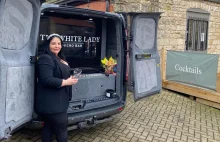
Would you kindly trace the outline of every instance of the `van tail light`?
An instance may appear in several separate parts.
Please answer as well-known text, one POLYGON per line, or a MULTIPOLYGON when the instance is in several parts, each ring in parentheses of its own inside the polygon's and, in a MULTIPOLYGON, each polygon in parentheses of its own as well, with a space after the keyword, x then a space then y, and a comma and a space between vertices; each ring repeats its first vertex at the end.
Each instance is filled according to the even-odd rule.
POLYGON ((44 122, 41 122, 41 126, 44 126, 44 122))
POLYGON ((126 81, 128 81, 128 74, 126 72, 126 81))
POLYGON ((123 109, 123 107, 118 108, 119 111, 122 111, 123 109))

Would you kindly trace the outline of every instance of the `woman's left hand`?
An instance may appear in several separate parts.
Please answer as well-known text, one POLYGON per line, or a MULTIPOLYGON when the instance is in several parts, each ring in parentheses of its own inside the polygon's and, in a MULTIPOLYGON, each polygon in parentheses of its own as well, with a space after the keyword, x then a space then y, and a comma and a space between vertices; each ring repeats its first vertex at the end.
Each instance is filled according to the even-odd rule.
POLYGON ((76 84, 78 81, 78 79, 73 76, 69 77, 68 79, 64 80, 63 81, 61 86, 70 86, 76 84))

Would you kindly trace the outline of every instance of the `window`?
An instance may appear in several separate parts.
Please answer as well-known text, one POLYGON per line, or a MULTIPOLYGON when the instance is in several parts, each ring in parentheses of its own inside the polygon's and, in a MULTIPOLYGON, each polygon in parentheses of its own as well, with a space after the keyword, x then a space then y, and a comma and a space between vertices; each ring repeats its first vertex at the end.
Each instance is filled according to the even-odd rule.
POLYGON ((207 49, 208 30, 209 13, 201 9, 189 9, 187 12, 187 27, 186 44, 186 50, 189 51, 206 51, 207 49))

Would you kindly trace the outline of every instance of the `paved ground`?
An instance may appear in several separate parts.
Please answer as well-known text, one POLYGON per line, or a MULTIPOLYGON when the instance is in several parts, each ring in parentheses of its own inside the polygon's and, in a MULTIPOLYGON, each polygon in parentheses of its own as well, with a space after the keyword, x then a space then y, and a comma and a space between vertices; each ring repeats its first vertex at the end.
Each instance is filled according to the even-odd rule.
MULTIPOLYGON (((77 130, 69 132, 69 142, 174 142, 220 142, 220 110, 215 109, 204 105, 199 104, 185 96, 179 95, 175 93, 170 92, 166 91, 162 91, 159 95, 152 96, 146 99, 144 99, 135 103, 132 96, 128 93, 128 100, 126 108, 123 112, 118 115, 114 116, 112 121, 107 123, 102 124, 90 129, 82 130, 77 130)), ((9 141, 12 142, 40 142, 40 131, 32 131, 25 129, 23 129, 16 133, 15 133, 9 141)))

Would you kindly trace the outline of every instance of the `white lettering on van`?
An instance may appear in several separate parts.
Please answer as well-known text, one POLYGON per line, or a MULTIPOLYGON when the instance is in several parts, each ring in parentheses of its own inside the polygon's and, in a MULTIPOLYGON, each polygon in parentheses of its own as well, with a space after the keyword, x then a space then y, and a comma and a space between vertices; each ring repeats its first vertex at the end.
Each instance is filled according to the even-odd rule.
MULTIPOLYGON (((96 43, 100 42, 100 37, 90 36, 92 37, 87 36, 89 37, 85 36, 75 36, 65 35, 61 35, 61 37, 64 43, 64 47, 82 47, 84 43, 88 43, 86 42, 92 43, 96 43), (66 45, 67 44, 69 45, 66 45)), ((40 40, 42 41, 47 40, 48 35, 44 34, 40 34, 40 40)))
POLYGON ((100 41, 100 37, 96 37, 96 41, 99 42, 100 41))
POLYGON ((78 38, 78 42, 82 42, 82 36, 79 36, 78 38))
POLYGON ((41 40, 44 41, 44 37, 48 38, 46 37, 49 35, 40 34, 41 40))

